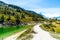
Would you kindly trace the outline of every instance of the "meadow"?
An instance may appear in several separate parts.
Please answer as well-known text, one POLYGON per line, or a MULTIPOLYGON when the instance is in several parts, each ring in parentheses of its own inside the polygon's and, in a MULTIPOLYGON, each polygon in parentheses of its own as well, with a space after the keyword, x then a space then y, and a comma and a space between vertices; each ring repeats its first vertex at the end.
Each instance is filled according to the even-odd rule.
POLYGON ((0 38, 3 38, 11 35, 17 32, 20 32, 32 26, 30 25, 24 25, 22 26, 4 26, 0 28, 0 38))

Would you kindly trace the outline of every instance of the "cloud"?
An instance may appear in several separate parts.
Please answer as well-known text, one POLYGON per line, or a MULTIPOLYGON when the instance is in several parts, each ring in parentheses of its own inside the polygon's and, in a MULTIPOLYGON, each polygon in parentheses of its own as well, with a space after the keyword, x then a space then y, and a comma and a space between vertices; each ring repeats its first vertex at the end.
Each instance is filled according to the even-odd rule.
POLYGON ((49 9, 45 9, 41 11, 44 12, 44 16, 45 15, 48 17, 55 17, 60 16, 60 8, 47 8, 49 9))
POLYGON ((38 13, 40 13, 40 12, 47 17, 55 17, 60 16, 60 8, 42 8, 38 9, 31 9, 38 13))

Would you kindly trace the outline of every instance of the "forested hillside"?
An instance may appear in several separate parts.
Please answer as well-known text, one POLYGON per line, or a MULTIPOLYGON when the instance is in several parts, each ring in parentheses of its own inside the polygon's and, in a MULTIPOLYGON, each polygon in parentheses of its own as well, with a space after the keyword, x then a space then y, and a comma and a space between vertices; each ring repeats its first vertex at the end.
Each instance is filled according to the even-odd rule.
POLYGON ((29 24, 31 22, 44 21, 44 17, 41 15, 36 13, 36 12, 28 10, 26 10, 22 8, 15 5, 7 4, 1 1, 0 2, 0 24, 5 24, 3 25, 7 24, 11 25, 9 24, 14 25, 12 24, 16 25, 14 24, 18 25, 19 24, 28 22, 29 24))

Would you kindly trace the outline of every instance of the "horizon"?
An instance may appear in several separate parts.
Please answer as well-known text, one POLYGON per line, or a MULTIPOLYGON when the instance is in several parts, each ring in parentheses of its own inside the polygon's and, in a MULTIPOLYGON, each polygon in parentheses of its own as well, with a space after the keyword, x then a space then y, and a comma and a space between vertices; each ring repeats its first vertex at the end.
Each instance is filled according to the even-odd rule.
POLYGON ((37 0, 39 1, 35 0, 18 0, 20 1, 16 0, 0 0, 8 4, 11 4, 16 5, 23 8, 27 10, 31 10, 37 12, 38 13, 42 12, 41 13, 47 17, 55 17, 60 16, 60 7, 59 3, 60 5, 60 0, 37 0))

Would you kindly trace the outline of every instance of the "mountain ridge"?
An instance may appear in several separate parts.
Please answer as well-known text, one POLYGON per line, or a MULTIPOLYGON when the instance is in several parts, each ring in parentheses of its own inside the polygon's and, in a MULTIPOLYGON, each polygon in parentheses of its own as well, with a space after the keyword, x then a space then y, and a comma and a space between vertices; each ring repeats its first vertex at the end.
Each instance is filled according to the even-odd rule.
POLYGON ((21 23, 30 22, 34 21, 35 22, 40 21, 44 21, 45 18, 41 15, 33 11, 27 10, 25 10, 25 9, 15 5, 10 4, 6 4, 6 3, 0 1, 0 22, 4 23, 4 22, 8 24, 12 24, 13 23, 17 24, 17 25, 21 23))

